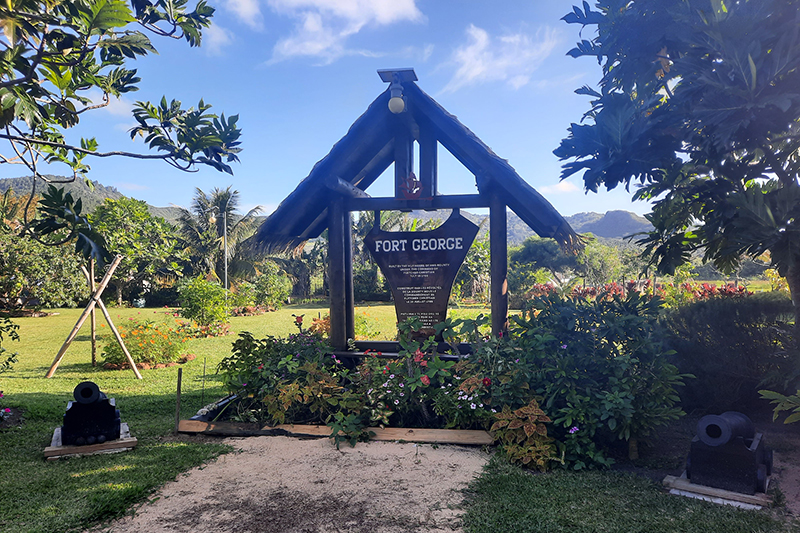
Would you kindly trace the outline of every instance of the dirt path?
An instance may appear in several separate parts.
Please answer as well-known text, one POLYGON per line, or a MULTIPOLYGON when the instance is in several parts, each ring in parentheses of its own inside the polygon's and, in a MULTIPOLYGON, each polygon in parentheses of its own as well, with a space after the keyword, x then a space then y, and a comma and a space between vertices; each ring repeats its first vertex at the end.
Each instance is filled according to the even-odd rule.
POLYGON ((423 531, 446 532, 459 531, 461 491, 481 470, 490 455, 477 448, 378 442, 360 443, 354 449, 344 444, 339 451, 327 439, 301 440, 285 437, 253 437, 244 439, 226 439, 238 452, 224 455, 213 463, 191 470, 163 487, 150 502, 138 508, 134 516, 121 519, 99 530, 118 533, 156 533, 160 532, 313 533, 343 532, 364 533, 415 532, 423 531))

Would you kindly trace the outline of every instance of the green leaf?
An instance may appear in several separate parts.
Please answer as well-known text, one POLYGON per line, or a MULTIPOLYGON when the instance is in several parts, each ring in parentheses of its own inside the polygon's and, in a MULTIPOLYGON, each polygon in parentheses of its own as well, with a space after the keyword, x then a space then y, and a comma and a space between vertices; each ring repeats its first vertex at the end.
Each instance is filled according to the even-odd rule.
POLYGON ((753 93, 756 89, 757 79, 757 71, 756 66, 750 54, 748 54, 748 61, 750 70, 751 78, 750 88, 753 93))
POLYGON ((119 0, 99 0, 92 5, 92 17, 87 21, 90 33, 94 30, 98 30, 102 32, 110 29, 124 27, 135 20, 129 8, 126 3, 119 0))

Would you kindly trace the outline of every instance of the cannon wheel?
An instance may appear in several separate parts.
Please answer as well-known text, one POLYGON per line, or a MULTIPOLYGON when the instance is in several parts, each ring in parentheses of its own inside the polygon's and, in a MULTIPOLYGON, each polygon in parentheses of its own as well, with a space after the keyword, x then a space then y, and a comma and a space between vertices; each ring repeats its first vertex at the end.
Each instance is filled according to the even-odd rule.
POLYGON ((773 460, 773 449, 767 449, 765 454, 766 476, 772 476, 773 460))
POLYGON ((767 477, 768 477, 767 470, 767 466, 762 464, 758 466, 757 474, 756 489, 757 492, 766 493, 767 477))

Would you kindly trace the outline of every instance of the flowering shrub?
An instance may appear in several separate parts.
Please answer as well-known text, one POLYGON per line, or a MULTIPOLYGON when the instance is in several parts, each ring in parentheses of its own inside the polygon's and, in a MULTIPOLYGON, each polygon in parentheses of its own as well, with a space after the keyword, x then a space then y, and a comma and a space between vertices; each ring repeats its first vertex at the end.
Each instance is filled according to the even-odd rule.
POLYGON ((13 364, 17 362, 17 353, 7 353, 6 349, 1 346, 7 335, 8 339, 19 341, 19 336, 17 332, 19 326, 7 318, 4 317, 0 319, 0 374, 10 370, 11 370, 13 364))
MULTIPOLYGON (((135 363, 153 365, 170 363, 180 360, 184 348, 184 344, 192 337, 183 332, 177 324, 173 325, 163 322, 157 322, 149 320, 139 321, 131 318, 128 323, 122 323, 117 327, 127 348, 135 363)), ((105 364, 111 366, 128 365, 127 359, 116 339, 112 337, 102 349, 102 354, 105 364)))
POLYGON ((4 397, 3 391, 0 391, 0 422, 11 414, 11 409, 7 407, 4 408, 2 405, 2 401, 4 397))
MULTIPOLYGON (((589 299, 603 298, 608 299, 617 296, 623 298, 631 292, 635 292, 651 298, 658 297, 667 308, 700 300, 705 300, 716 297, 725 298, 740 298, 753 295, 745 287, 730 283, 716 284, 687 282, 681 283, 659 283, 654 286, 651 278, 640 281, 631 280, 623 283, 612 282, 601 286, 573 286, 565 295, 572 298, 589 299)), ((533 285, 532 289, 525 295, 524 301, 529 301, 535 298, 544 297, 561 292, 551 283, 533 285)))
POLYGON ((226 386, 245 400, 239 403, 238 419, 273 423, 327 423, 352 443, 363 437, 368 426, 471 428, 494 429, 510 457, 532 467, 546 468, 553 460, 574 469, 608 466, 611 462, 604 448, 620 439, 633 444, 655 428, 680 416, 675 389, 684 378, 668 360, 656 337, 655 320, 662 301, 631 291, 623 299, 618 293, 599 294, 593 299, 563 297, 553 293, 535 300, 527 313, 515 319, 508 334, 493 339, 481 334, 487 318, 448 320, 435 328, 451 346, 462 340, 472 340, 473 352, 470 356, 443 358, 433 338, 419 338, 420 320, 412 320, 398 324, 400 351, 393 359, 371 351, 355 369, 346 369, 319 336, 303 330, 303 316, 294 316, 299 333, 284 339, 269 337, 258 341, 245 332, 234 344, 234 354, 222 361, 219 368, 226 386))

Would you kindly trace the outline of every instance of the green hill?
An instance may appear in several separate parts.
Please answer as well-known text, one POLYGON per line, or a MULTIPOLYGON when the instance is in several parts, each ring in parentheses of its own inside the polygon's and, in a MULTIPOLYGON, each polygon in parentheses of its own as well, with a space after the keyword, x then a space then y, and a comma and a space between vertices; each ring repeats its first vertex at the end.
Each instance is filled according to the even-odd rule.
MULTIPOLYGON (((97 181, 92 182, 93 188, 88 187, 83 180, 75 180, 74 182, 64 183, 53 183, 57 187, 62 187, 76 198, 81 198, 85 212, 89 213, 104 202, 108 198, 117 200, 125 196, 112 186, 107 187, 97 181)), ((10 188, 15 194, 24 195, 31 191, 32 177, 24 177, 0 179, 0 195, 10 188)), ((171 223, 176 223, 180 210, 176 207, 156 207, 148 205, 148 209, 152 215, 160 217, 171 223)), ((62 176, 45 175, 49 180, 62 181, 68 179, 62 176)), ((40 194, 47 186, 40 180, 37 184, 37 194, 40 194)))

